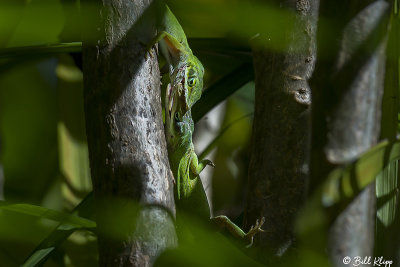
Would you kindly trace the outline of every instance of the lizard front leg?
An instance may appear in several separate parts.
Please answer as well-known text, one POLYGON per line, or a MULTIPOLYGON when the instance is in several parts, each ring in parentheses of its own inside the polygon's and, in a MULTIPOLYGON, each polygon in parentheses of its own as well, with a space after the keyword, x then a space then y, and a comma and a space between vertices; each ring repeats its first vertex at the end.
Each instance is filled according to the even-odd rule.
POLYGON ((206 159, 204 159, 199 162, 198 158, 193 149, 192 153, 191 164, 191 170, 195 177, 199 176, 199 175, 206 166, 208 165, 212 167, 215 167, 214 163, 210 160, 206 159))
POLYGON ((176 58, 179 58, 178 54, 184 51, 185 51, 185 47, 174 37, 172 35, 165 31, 160 31, 146 46, 146 52, 147 50, 146 56, 146 58, 149 53, 151 57, 152 55, 152 48, 154 45, 162 40, 164 41, 171 55, 176 58))

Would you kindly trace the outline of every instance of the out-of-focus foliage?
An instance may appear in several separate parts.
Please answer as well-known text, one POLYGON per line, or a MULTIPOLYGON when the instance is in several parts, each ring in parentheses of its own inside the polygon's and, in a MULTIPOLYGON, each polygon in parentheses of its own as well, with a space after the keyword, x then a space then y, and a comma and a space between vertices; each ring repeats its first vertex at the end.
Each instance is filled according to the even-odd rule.
POLYGON ((0 209, 13 212, 42 218, 59 222, 64 224, 66 228, 72 227, 79 228, 96 228, 96 223, 92 221, 82 218, 77 217, 68 213, 56 211, 39 206, 32 205, 26 204, 15 204, 9 203, 5 201, 0 201, 0 209))
POLYGON ((378 175, 376 183, 376 193, 378 202, 377 205, 377 225, 381 224, 385 227, 389 227, 390 225, 394 223, 396 214, 396 204, 398 201, 397 190, 395 189, 399 187, 397 178, 398 174, 398 161, 394 161, 394 162, 386 167, 383 172, 378 175))
MULTIPOLYGON (((384 169, 377 177, 376 182, 377 211, 376 222, 375 247, 375 254, 384 256, 395 261, 399 259, 398 254, 394 248, 399 246, 399 239, 395 237, 400 235, 399 227, 400 219, 400 209, 398 192, 400 187, 398 161, 394 161, 387 165, 384 169)), ((395 140, 399 134, 398 121, 400 109, 399 103, 400 93, 400 20, 398 1, 395 0, 393 10, 391 17, 390 32, 388 40, 385 82, 385 89, 383 97, 382 107, 381 139, 395 140)))
MULTIPOLYGON (((89 235, 85 232, 74 232, 83 227, 67 225, 65 223, 61 223, 38 244, 34 250, 24 262, 24 266, 36 266, 45 263, 49 257, 53 255, 65 241, 69 238, 68 242, 72 247, 89 246, 97 240, 93 235, 89 235)), ((92 194, 87 195, 73 211, 72 214, 92 218, 94 211, 93 206, 94 206, 92 194)), ((96 251, 95 251, 86 257, 93 258, 92 263, 95 262, 97 255, 96 251)), ((67 252, 65 257, 75 257, 77 256, 67 252)), ((81 257, 79 252, 77 258, 81 257)), ((67 251, 69 246, 65 247, 67 251)), ((86 264, 81 266, 87 266, 86 264)))
POLYGON ((241 39, 247 40, 257 34, 262 34, 266 33, 269 38, 262 40, 262 44, 278 50, 282 49, 284 42, 284 36, 285 28, 289 26, 293 18, 292 13, 271 4, 266 1, 261 1, 219 0, 215 1, 209 0, 197 0, 191 1, 189 9, 187 2, 183 0, 175 0, 173 1, 166 1, 171 8, 175 12, 178 19, 186 26, 185 29, 187 36, 194 37, 237 37, 241 39), (274 27, 277 23, 281 27, 274 27))
POLYGON ((210 225, 207 226, 194 219, 189 216, 181 215, 181 228, 176 229, 180 234, 180 244, 178 248, 173 250, 167 251, 159 258, 155 265, 156 266, 226 266, 263 266, 255 261, 251 257, 246 255, 245 244, 239 243, 236 244, 231 242, 210 225))
POLYGON ((216 138, 214 145, 218 147, 215 159, 215 163, 217 167, 214 172, 212 183, 214 192, 213 199, 214 211, 218 214, 222 213, 232 215, 234 219, 243 213, 244 198, 245 194, 247 174, 247 166, 249 159, 248 150, 251 132, 252 114, 253 110, 247 108, 246 103, 241 97, 242 95, 251 94, 249 101, 253 103, 254 84, 251 82, 238 91, 228 102, 226 108, 225 117, 222 123, 222 127, 221 136, 216 138), (230 128, 224 129, 224 125, 230 128))
POLYGON ((86 140, 83 105, 83 78, 82 73, 78 67, 74 64, 72 58, 65 56, 60 56, 56 71, 58 78, 57 94, 59 119, 57 124, 58 136, 58 146, 59 160, 60 176, 63 182, 62 191, 64 195, 69 202, 71 208, 75 206, 81 198, 91 191, 91 187, 88 150, 86 140))
POLYGON ((341 211, 345 209, 352 199, 367 186, 372 182, 374 182, 377 175, 381 175, 381 172, 391 163, 397 162, 400 158, 400 141, 396 141, 392 142, 384 141, 371 149, 363 155, 355 162, 346 166, 340 167, 335 169, 328 175, 326 180, 306 204, 304 209, 300 214, 297 224, 297 231, 300 236, 310 236, 314 235, 315 229, 321 227, 326 229, 341 211))
MULTIPOLYGON (((81 48, 80 38, 82 25, 90 20, 90 16, 82 18, 77 15, 83 3, 75 0, 2 0, 0 4, 0 129, 0 161, 4 168, 5 184, 5 200, 23 204, 25 212, 16 212, 0 208, 0 266, 17 266, 25 262, 27 266, 45 262, 49 266, 94 266, 97 260, 96 235, 87 231, 74 231, 83 225, 67 226, 65 220, 79 220, 82 216, 90 225, 93 207, 90 201, 78 204, 91 188, 82 99, 82 73, 68 52, 79 52, 81 48), (37 217, 31 216, 35 209, 40 212, 52 210, 37 217), (60 224, 42 218, 56 219, 60 224), (65 211, 71 211, 73 215, 65 215, 65 211), (27 203, 42 206, 34 208, 27 203)), ((205 91, 202 98, 193 108, 193 116, 196 122, 220 102, 228 101, 220 133, 214 140, 209 140, 210 147, 203 156, 213 148, 217 150, 215 162, 216 166, 213 179, 215 213, 226 213, 240 223, 246 180, 254 95, 252 60, 250 45, 251 38, 260 33, 268 38, 261 40, 259 44, 279 52, 285 46, 283 34, 292 17, 291 13, 276 6, 268 5, 264 1, 218 0, 168 1, 188 36, 190 45, 205 67, 205 91)), ((324 249, 326 242, 326 223, 333 218, 326 205, 337 204, 342 209, 355 193, 350 182, 356 180, 360 190, 378 174, 377 194, 378 198, 378 220, 385 227, 399 218, 394 209, 399 210, 398 200, 394 197, 398 184, 397 154, 398 144, 394 141, 375 148, 352 165, 332 171, 325 191, 321 189, 308 204, 300 218, 297 230, 300 238, 295 257, 289 257, 283 266, 329 266, 324 249), (387 153, 390 143, 397 149, 387 153)), ((188 228, 181 237, 181 246, 176 250, 166 252, 156 264, 163 266, 259 266, 242 246, 226 238, 211 228, 205 227, 188 216, 183 219, 188 228)), ((384 137, 394 140, 398 132, 397 123, 399 87, 399 18, 397 2, 392 18, 388 57, 382 132, 384 137)), ((137 210, 137 203, 132 203, 129 210, 120 210, 120 225, 111 224, 106 233, 117 238, 132 223, 129 219, 137 210)), ((377 247, 386 241, 378 238, 377 247)), ((107 220, 107 208, 101 218, 107 220)), ((321 18, 320 23, 331 23, 321 18)))
POLYGON ((58 42, 58 35, 63 26, 63 20, 62 7, 59 1, 49 0, 34 1, 30 0, 8 0, 0 2, 0 36, 2 36, 2 47, 11 47, 29 45, 53 43, 58 42))
MULTIPOLYGON (((64 18, 63 7, 60 1, 1 1, 0 6, 0 49, 0 134, 2 141, 0 160, 4 168, 5 185, 4 190, 6 200, 15 202, 30 203, 61 211, 72 209, 91 188, 88 165, 88 159, 84 128, 82 96, 82 74, 69 56, 58 57, 59 53, 81 50, 80 42, 65 45, 59 44, 59 35, 64 26, 64 18)), ((20 265, 36 246, 56 227, 55 223, 30 216, 4 210, 0 212, 1 229, 0 246, 0 262, 10 266, 20 265)), ((86 246, 84 240, 91 241, 86 232, 80 232, 68 239, 68 247, 59 249, 52 261, 64 262, 63 252, 70 251, 65 257, 66 262, 78 256, 82 252, 66 248, 86 246)), ((65 237, 59 245, 65 243, 65 237)))

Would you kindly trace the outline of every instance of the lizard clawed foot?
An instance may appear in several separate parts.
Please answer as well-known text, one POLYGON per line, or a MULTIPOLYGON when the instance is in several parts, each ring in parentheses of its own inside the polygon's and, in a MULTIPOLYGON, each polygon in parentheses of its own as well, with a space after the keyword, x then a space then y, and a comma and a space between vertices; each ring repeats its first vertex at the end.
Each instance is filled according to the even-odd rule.
POLYGON ((139 43, 144 46, 145 46, 145 51, 144 56, 146 60, 150 57, 153 57, 153 45, 148 44, 141 40, 139 40, 139 43))
POLYGON ((153 50, 151 46, 150 48, 146 48, 144 57, 145 57, 146 60, 150 58, 153 58, 153 50))
POLYGON ((246 240, 250 240, 250 244, 246 246, 246 248, 250 248, 253 244, 254 237, 257 233, 262 232, 267 232, 261 228, 265 221, 265 217, 262 217, 259 221, 257 218, 255 225, 251 226, 250 230, 247 233, 245 237, 246 240))
POLYGON ((170 169, 170 174, 172 178, 173 184, 176 185, 176 181, 173 174, 171 170, 170 169))
POLYGON ((205 159, 203 161, 205 165, 208 165, 214 168, 215 168, 215 165, 211 160, 205 159))
POLYGON ((204 159, 200 161, 201 165, 202 165, 201 170, 206 166, 208 165, 214 168, 215 166, 215 165, 211 160, 207 159, 204 159))

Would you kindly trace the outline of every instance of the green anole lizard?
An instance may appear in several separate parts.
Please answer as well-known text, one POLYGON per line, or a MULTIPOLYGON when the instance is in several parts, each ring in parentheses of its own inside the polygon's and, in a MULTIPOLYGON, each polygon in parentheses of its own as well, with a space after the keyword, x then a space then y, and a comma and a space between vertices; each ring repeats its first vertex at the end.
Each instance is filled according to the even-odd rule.
POLYGON ((225 216, 221 216, 211 217, 207 198, 200 179, 199 174, 207 165, 214 166, 212 162, 206 159, 199 161, 194 149, 192 139, 192 135, 194 128, 194 124, 191 115, 191 111, 184 112, 184 103, 187 91, 184 87, 185 85, 180 78, 184 74, 183 71, 178 69, 174 76, 178 78, 167 85, 167 89, 165 103, 166 123, 165 127, 169 160, 172 172, 176 180, 176 190, 177 208, 188 211, 195 211, 199 216, 204 218, 208 217, 217 225, 221 228, 227 229, 234 237, 245 240, 251 246, 253 242, 253 236, 259 232, 264 232, 261 228, 264 222, 264 217, 259 221, 257 220, 255 225, 246 233, 239 227, 232 222, 225 216))
MULTIPOLYGON (((157 26, 158 33, 147 46, 147 50, 151 51, 152 46, 158 42, 160 45, 160 50, 166 59, 169 66, 170 83, 167 87, 165 103, 165 127, 169 159, 171 169, 176 180, 176 191, 177 205, 178 209, 191 210, 195 209, 197 214, 204 218, 206 217, 210 218, 210 210, 208 204, 207 198, 199 177, 200 172, 208 165, 215 166, 212 162, 206 159, 199 161, 195 152, 192 140, 194 125, 191 115, 191 108, 195 102, 199 100, 201 96, 203 85, 204 68, 198 58, 194 56, 188 44, 185 33, 176 18, 166 4, 160 4, 157 8, 158 11, 157 16, 158 19, 157 26)), ((245 233, 225 216, 218 216, 210 219, 215 223, 221 227, 226 228, 233 236, 244 239, 252 244, 254 235, 262 230, 261 227, 264 222, 264 217, 254 225, 247 234, 245 233)))
POLYGON ((185 33, 176 18, 167 5, 160 3, 157 7, 157 34, 147 46, 147 51, 151 51, 151 48, 157 43, 159 43, 160 51, 166 59, 169 66, 169 71, 170 81, 176 80, 175 74, 184 72, 180 77, 185 85, 187 92, 183 103, 185 112, 188 110, 200 99, 202 91, 203 85, 204 67, 198 58, 193 53, 188 44, 185 33))

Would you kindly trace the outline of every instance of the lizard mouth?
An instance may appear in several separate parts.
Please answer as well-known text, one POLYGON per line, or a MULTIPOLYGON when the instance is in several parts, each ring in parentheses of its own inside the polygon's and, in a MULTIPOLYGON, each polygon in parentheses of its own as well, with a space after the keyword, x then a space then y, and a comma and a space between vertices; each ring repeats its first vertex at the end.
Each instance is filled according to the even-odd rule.
POLYGON ((168 110, 169 118, 177 121, 181 121, 181 116, 183 116, 189 109, 187 101, 187 90, 185 90, 185 69, 181 69, 178 75, 183 77, 177 82, 168 84, 167 88, 168 106, 167 104, 168 110))
POLYGON ((168 108, 169 118, 171 118, 172 109, 173 103, 173 99, 172 88, 171 84, 168 84, 167 87, 167 95, 168 101, 167 106, 168 108))
POLYGON ((182 115, 186 113, 189 109, 188 102, 187 103, 188 95, 188 90, 185 89, 185 75, 183 75, 180 86, 178 88, 178 92, 179 102, 183 104, 183 113, 182 115))
POLYGON ((170 121, 174 120, 178 122, 181 121, 180 114, 181 116, 180 107, 181 97, 180 97, 182 89, 181 85, 179 83, 178 86, 173 86, 170 84, 168 84, 167 91, 168 103, 167 108, 168 106, 168 114, 170 121))

